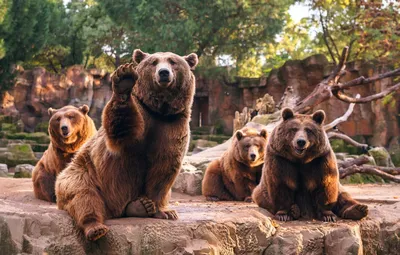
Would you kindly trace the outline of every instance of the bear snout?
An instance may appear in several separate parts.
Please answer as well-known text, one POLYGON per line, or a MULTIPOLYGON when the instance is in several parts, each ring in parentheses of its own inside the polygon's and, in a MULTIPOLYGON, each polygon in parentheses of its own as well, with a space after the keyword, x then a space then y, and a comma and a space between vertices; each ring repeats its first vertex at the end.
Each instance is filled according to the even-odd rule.
POLYGON ((306 140, 302 139, 298 139, 297 142, 296 141, 298 147, 300 148, 304 148, 306 144, 306 140))
POLYGON ((251 161, 255 161, 256 159, 256 154, 255 153, 251 153, 250 155, 251 161))
POLYGON ((68 136, 69 132, 69 129, 67 125, 62 125, 61 128, 62 135, 65 137, 68 136))
POLYGON ((156 80, 159 86, 160 85, 162 87, 167 87, 172 84, 173 78, 173 73, 169 65, 167 64, 160 63, 157 69, 156 74, 156 80))

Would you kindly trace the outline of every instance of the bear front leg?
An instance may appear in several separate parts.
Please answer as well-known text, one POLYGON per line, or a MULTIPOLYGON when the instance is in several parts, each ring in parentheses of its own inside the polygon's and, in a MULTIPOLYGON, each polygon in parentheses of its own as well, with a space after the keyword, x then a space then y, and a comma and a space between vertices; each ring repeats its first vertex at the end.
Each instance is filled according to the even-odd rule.
POLYGON ((45 170, 43 165, 39 162, 36 166, 33 172, 32 178, 35 197, 39 199, 44 200, 51 202, 56 202, 55 187, 55 183, 56 179, 55 175, 49 173, 45 170))
POLYGON ((216 201, 225 200, 230 201, 234 200, 230 193, 226 189, 222 179, 222 175, 220 165, 220 160, 216 160, 212 162, 207 168, 203 179, 202 186, 202 193, 206 198, 207 201, 216 201))
POLYGON ((317 217, 321 220, 327 222, 336 222, 336 217, 332 210, 337 201, 338 195, 338 179, 336 182, 334 176, 329 177, 327 176, 322 186, 316 189, 313 193, 315 201, 317 208, 317 217), (332 181, 328 181, 330 177, 332 181))
POLYGON ((138 109, 137 104, 132 95, 132 90, 137 78, 137 74, 132 64, 126 64, 119 67, 111 74, 113 95, 103 111, 102 119, 102 123, 107 135, 107 147, 114 151, 118 151, 123 144, 125 144, 127 139, 139 139, 143 136, 144 128, 144 122, 143 117, 138 109))

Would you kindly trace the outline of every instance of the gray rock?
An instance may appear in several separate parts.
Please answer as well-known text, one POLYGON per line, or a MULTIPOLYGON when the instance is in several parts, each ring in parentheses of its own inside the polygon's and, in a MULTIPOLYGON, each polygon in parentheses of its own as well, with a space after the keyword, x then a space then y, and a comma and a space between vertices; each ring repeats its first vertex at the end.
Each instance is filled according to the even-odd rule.
POLYGON ((34 166, 29 164, 20 164, 22 165, 17 165, 15 168, 14 178, 31 178, 32 176, 32 172, 34 168, 34 166))
POLYGON ((8 171, 8 166, 5 164, 0 164, 0 177, 7 177, 8 171))
POLYGON ((201 195, 201 185, 203 177, 203 175, 202 171, 197 170, 197 168, 190 164, 186 162, 184 162, 180 173, 177 177, 172 187, 172 190, 178 192, 194 196, 195 195, 201 195))
POLYGON ((391 159, 389 152, 383 147, 378 147, 371 149, 367 152, 375 159, 376 164, 379 166, 390 167, 394 167, 394 165, 391 159))

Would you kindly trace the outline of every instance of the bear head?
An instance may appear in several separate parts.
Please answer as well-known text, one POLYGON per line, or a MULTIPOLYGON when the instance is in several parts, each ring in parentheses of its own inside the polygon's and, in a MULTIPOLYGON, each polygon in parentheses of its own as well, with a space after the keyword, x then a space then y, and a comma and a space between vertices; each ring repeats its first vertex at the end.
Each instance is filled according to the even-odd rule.
POLYGON ((267 141, 267 131, 263 129, 260 133, 256 129, 252 128, 245 127, 240 130, 236 131, 233 142, 234 156, 235 160, 247 165, 253 167, 260 165, 264 163, 264 151, 266 147, 267 141))
POLYGON ((134 88, 134 93, 138 99, 153 111, 159 114, 166 115, 173 115, 189 111, 191 107, 195 90, 195 78, 192 71, 198 63, 198 59, 197 54, 193 53, 183 57, 170 52, 160 52, 152 54, 145 53, 138 49, 133 52, 133 61, 137 64, 136 69, 139 77, 134 88))
POLYGON ((87 115, 89 108, 86 104, 78 108, 74 106, 67 106, 57 109, 49 108, 48 111, 50 117, 48 130, 51 137, 52 142, 57 146, 61 148, 65 145, 70 145, 75 143, 79 140, 86 136, 85 133, 87 129, 87 118, 89 118, 87 115))
POLYGON ((268 145, 273 148, 279 155, 292 161, 299 161, 306 163, 330 151, 330 146, 328 138, 324 130, 323 125, 325 118, 325 111, 319 110, 310 115, 300 114, 295 114, 291 108, 284 108, 281 113, 282 121, 274 130, 271 135, 271 138, 268 145))

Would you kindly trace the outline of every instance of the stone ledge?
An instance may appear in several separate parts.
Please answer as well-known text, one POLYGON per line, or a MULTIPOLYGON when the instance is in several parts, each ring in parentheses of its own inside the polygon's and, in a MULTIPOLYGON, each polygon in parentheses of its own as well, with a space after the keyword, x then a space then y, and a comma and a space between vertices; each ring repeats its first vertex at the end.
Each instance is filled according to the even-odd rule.
MULTIPOLYGON (((0 178, 0 251, 5 254, 41 254, 45 251, 49 254, 286 254, 397 254, 400 249, 400 201, 389 204, 378 204, 370 203, 370 217, 359 222, 341 220, 336 223, 323 223, 319 221, 298 221, 287 223, 278 223, 270 219, 266 211, 254 205, 241 202, 228 202, 208 203, 200 196, 193 197, 176 193, 172 194, 171 207, 177 210, 181 219, 173 221, 152 219, 132 218, 113 219, 106 222, 111 230, 105 237, 93 243, 87 242, 75 227, 71 218, 63 211, 57 210, 55 204, 37 200, 33 197, 31 180, 27 179, 0 178)), ((385 186, 370 185, 366 186, 349 186, 349 190, 360 198, 366 193, 372 198, 390 198, 389 190, 394 194, 400 194, 400 185, 385 186)))

